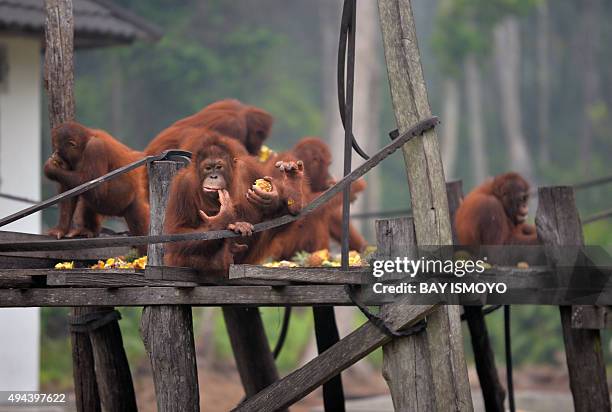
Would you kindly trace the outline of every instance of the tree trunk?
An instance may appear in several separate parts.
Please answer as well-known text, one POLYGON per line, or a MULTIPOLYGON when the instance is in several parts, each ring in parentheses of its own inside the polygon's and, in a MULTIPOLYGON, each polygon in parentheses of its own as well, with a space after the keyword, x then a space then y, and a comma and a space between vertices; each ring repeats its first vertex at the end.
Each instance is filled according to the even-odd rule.
POLYGON ((537 53, 538 105, 537 114, 538 118, 539 148, 539 159, 542 166, 547 166, 550 162, 550 149, 549 145, 550 131, 550 87, 549 76, 551 75, 549 50, 550 44, 550 20, 548 2, 545 0, 538 4, 537 35, 537 53))
POLYGON ((508 150, 511 169, 522 174, 529 180, 533 182, 534 177, 531 158, 525 138, 522 131, 522 124, 520 94, 520 40, 519 23, 515 17, 508 17, 497 26, 494 33, 495 45, 495 60, 500 89, 502 122, 508 150))
POLYGON ((579 148, 581 168, 585 174, 589 173, 592 153, 592 145, 594 130, 594 125, 593 110, 600 102, 600 75, 598 67, 598 56, 600 45, 600 40, 601 32, 600 28, 601 0, 584 0, 582 8, 582 37, 581 46, 583 71, 582 69, 583 105, 582 124, 579 148))
POLYGON ((447 181, 455 176, 455 170, 458 151, 459 127, 459 94, 457 82, 454 78, 448 78, 444 80, 443 99, 442 119, 441 132, 441 147, 443 164, 447 181))
POLYGON ((472 155, 473 178, 478 185, 487 177, 487 169, 484 140, 484 127, 482 97, 482 80, 480 70, 474 56, 468 56, 464 62, 465 70, 465 77, 469 130, 470 148, 472 155))

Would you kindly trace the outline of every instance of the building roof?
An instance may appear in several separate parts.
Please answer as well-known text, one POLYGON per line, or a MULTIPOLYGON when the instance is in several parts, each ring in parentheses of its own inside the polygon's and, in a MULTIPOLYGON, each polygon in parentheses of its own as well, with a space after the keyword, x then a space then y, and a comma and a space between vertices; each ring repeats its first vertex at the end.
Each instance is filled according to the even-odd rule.
MULTIPOLYGON (((95 47, 119 44, 126 44, 138 40, 154 41, 159 39, 162 34, 161 30, 151 23, 129 11, 106 0, 73 0, 75 32, 75 47, 95 47)), ((0 0, 0 32, 9 32, 36 35, 42 35, 44 31, 45 13, 44 0, 0 0)))

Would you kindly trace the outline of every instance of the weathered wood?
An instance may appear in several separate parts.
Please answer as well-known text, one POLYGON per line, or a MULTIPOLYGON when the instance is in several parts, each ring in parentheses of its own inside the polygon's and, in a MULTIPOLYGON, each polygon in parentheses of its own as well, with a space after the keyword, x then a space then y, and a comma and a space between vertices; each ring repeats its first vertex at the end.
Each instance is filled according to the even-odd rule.
MULTIPOLYGON (((52 128, 66 121, 74 119, 75 110, 74 105, 73 50, 74 30, 72 0, 45 0, 46 19, 45 24, 45 63, 44 80, 48 95, 50 124, 52 128)), ((81 333, 71 332, 73 369, 75 388, 76 405, 78 411, 97 411, 101 410, 100 402, 95 372, 92 346, 87 333, 81 333)), ((70 313, 73 317, 84 315, 96 310, 95 308, 72 308, 70 313)), ((60 207, 66 210, 74 210, 76 203, 76 198, 61 202, 60 207)), ((60 213, 67 217, 71 213, 60 213)))
MULTIPOLYGON (((136 399, 127 357, 123 345, 122 337, 118 322, 115 320, 89 332, 89 336, 92 344, 97 384, 103 411, 131 412, 137 411, 136 399)), ((106 308, 110 311, 114 308, 106 308)))
MULTIPOLYGON (((464 306, 464 315, 467 322, 472 344, 474 359, 484 401, 485 407, 487 411, 504 411, 504 407, 505 391, 499 379, 493 349, 490 342, 484 314, 481 306, 464 306)), ((456 233, 454 221, 455 215, 463 199, 462 180, 452 182, 448 182, 446 186, 453 237, 454 244, 458 245, 459 243, 456 233)))
MULTIPOLYGON (((151 362, 158 412, 172 411, 199 411, 199 391, 191 306, 181 305, 144 306, 141 321, 141 334, 151 362)), ((162 234, 171 180, 184 164, 171 161, 149 163, 148 172, 150 186, 149 190, 150 208, 150 235, 162 234)), ((163 265, 164 252, 163 245, 149 244, 147 253, 149 265, 158 266, 163 265)))
POLYGON ((8 256, 0 255, 0 269, 19 269, 32 268, 36 269, 49 268, 53 267, 57 262, 58 260, 41 258, 31 257, 12 256, 8 256))
POLYGON ((74 119, 75 107, 74 93, 73 60, 74 25, 72 0, 45 0, 46 15, 45 30, 45 63, 44 78, 45 86, 49 93, 49 115, 52 128, 66 121, 74 119))
POLYGON ((17 288, 25 288, 34 287, 35 283, 34 277, 29 275, 16 275, 14 276, 6 275, 4 276, 0 276, 0 289, 17 288))
POLYGON ((281 287, 259 286, 203 286, 191 288, 155 287, 93 288, 44 288, 18 289, 0 289, 0 307, 43 307, 90 306, 106 305, 119 306, 174 305, 213 306, 308 306, 320 304, 333 305, 354 305, 342 285, 329 285, 327 286, 285 286, 281 287))
MULTIPOLYGON (((579 412, 586 411, 610 411, 610 396, 607 384, 606 373, 599 330, 572 329, 571 322, 571 306, 560 306, 560 312, 571 388, 574 404, 574 409, 579 412)), ((567 248, 554 248, 561 246, 582 246, 584 242, 582 228, 578 212, 576 208, 573 190, 571 187, 543 187, 538 190, 538 198, 539 202, 536 217, 536 225, 538 237, 544 245, 548 246, 546 254, 550 265, 557 269, 561 279, 567 279, 572 270, 573 265, 580 264, 581 255, 577 253, 573 254, 568 252, 567 248)))
MULTIPOLYGON (((341 340, 329 349, 297 370, 262 391, 233 410, 241 412, 252 411, 260 412, 277 410, 291 405, 340 372, 346 369, 382 345, 390 341, 391 337, 383 332, 371 323, 367 322, 355 331, 341 340)), ((393 303, 383 318, 393 331, 399 331, 416 323, 425 317, 435 308, 431 305, 420 306, 408 305, 402 302, 393 303)))
MULTIPOLYGON (((127 255, 132 249, 128 247, 110 247, 106 248, 57 251, 25 252, 6 252, 0 253, 0 259, 7 257, 36 258, 42 261, 48 260, 49 262, 64 261, 79 261, 107 259, 105 258, 127 255)), ((52 240, 51 237, 44 235, 5 231, 0 231, 0 241, 6 242, 23 241, 29 241, 52 240)), ((54 266, 50 262, 47 267, 54 266)), ((1 267, 5 267, 0 263, 1 267)))
MULTIPOLYGON (((75 400, 77 411, 82 412, 92 411, 97 412, 101 411, 100 397, 96 378, 95 367, 92 344, 87 333, 71 332, 71 342, 73 366, 73 372, 75 392, 75 400)), ((83 316, 95 311, 100 308, 84 307, 73 307, 70 312, 73 317, 83 316)))
MULTIPOLYGON (((390 88, 398 129, 400 134, 420 119, 428 118, 431 114, 421 63, 412 9, 410 0, 378 0, 379 12, 390 88)), ((443 246, 452 244, 452 235, 442 162, 435 129, 431 129, 420 136, 412 139, 403 146, 403 151, 408 178, 417 244, 423 246, 443 246)), ((430 343, 430 353, 435 366, 432 371, 438 411, 456 411, 473 410, 466 365, 463 352, 459 306, 444 306, 428 318, 428 339, 430 343)))
POLYGON ((279 268, 273 268, 255 265, 230 265, 229 279, 245 279, 278 280, 304 283, 327 284, 363 284, 363 276, 371 274, 371 268, 367 267, 353 267, 346 271, 335 268, 309 267, 279 268))
MULTIPOLYGON (((434 411, 436 403, 433 380, 431 359, 427 334, 427 330, 423 330, 410 336, 396 338, 383 346, 383 375, 389 386, 395 410, 402 411, 434 411)), ((376 221, 377 247, 377 255, 382 259, 398 256, 416 257, 416 240, 414 230, 414 224, 412 218, 400 218, 389 220, 380 220, 376 221)), ((383 314, 389 310, 389 306, 383 306, 381 310, 383 314)))
MULTIPOLYGON (((52 273, 47 276, 47 286, 67 286, 78 287, 101 288, 137 287, 137 286, 160 287, 173 287, 190 288, 199 285, 192 282, 154 280, 146 278, 143 274, 133 273, 121 273, 117 274, 109 273, 67 273, 63 271, 59 273, 52 273)), ((0 282, 2 278, 0 275, 0 282)))
POLYGON ((236 308, 223 308, 223 314, 241 381, 248 399, 279 379, 279 375, 275 365, 274 358, 271 352, 260 313, 258 308, 251 308, 240 307, 236 308))
POLYGON ((572 314, 571 318, 572 322, 572 328, 579 329, 607 329, 612 328, 612 308, 608 306, 577 305, 572 307, 572 314))
POLYGON ((454 222, 456 213, 463 200, 463 195, 462 180, 454 180, 456 181, 446 182, 446 190, 448 201, 449 214, 450 218, 452 232, 453 242, 454 245, 458 245, 459 243, 456 233, 454 222))

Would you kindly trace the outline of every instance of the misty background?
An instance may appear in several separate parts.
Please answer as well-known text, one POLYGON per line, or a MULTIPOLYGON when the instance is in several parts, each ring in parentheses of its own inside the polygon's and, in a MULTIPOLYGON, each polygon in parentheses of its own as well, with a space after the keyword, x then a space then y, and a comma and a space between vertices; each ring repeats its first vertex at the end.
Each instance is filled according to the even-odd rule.
MULTIPOLYGON (((608 69, 612 54, 612 3, 601 0, 412 0, 425 78, 433 113, 441 118, 442 124, 438 129, 446 179, 463 179, 465 194, 486 177, 511 170, 524 174, 534 186, 564 184, 612 174, 612 71, 608 69)), ((261 0, 235 1, 113 0, 159 26, 165 33, 161 41, 75 53, 77 120, 89 127, 104 129, 133 148, 141 151, 156 134, 177 120, 194 113, 215 100, 231 97, 262 107, 274 115, 275 123, 267 145, 278 151, 289 148, 302 136, 322 136, 334 150, 334 175, 340 178, 342 166, 343 129, 339 123, 336 81, 336 70, 341 0, 261 0)), ((390 98, 376 0, 358 0, 354 133, 361 145, 370 155, 389 142, 388 133, 396 127, 390 98)), ((522 307, 513 311, 513 349, 516 365, 535 364, 558 365, 563 362, 559 316, 556 307, 522 307)), ((409 209, 410 199, 402 155, 398 152, 367 175, 368 188, 351 211, 355 213, 409 209)), ((65 343, 62 309, 43 309, 47 325, 42 363, 47 381, 65 384, 71 357, 65 343)), ((310 311, 298 313, 279 363, 285 372, 299 363, 311 331, 310 311)), ((231 353, 219 314, 210 310, 197 315, 201 334, 215 337, 212 350, 222 359, 231 353)), ((608 185, 576 193, 581 217, 612 207, 612 191, 608 185)), ((139 310, 123 310, 122 327, 131 362, 140 359, 142 352, 137 330, 139 310)), ((612 222, 604 220, 585 226, 585 243, 612 246, 612 222)), ((503 364, 501 313, 487 317, 499 364, 503 364)), ((264 312, 269 333, 273 340, 282 317, 277 309, 264 312)), ((373 219, 359 220, 369 241, 374 242, 373 219)), ((43 159, 50 154, 47 117, 42 119, 46 126, 43 159)), ((55 193, 56 187, 45 179, 43 199, 55 193)), ((51 212, 44 217, 48 226, 56 221, 51 212)), ((604 332, 604 342, 608 345, 610 332, 604 332)))

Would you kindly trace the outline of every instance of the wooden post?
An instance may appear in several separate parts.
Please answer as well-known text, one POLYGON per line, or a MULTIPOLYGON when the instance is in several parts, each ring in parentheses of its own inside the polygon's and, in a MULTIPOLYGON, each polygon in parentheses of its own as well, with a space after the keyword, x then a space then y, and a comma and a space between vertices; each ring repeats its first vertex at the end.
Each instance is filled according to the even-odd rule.
MULTIPOLYGON (((504 411, 505 390, 500 382, 496 366, 495 357, 490 341, 486 324, 485 317, 482 310, 482 306, 464 306, 464 311, 466 320, 470 334, 476 368, 483 396, 486 411, 504 411)), ((453 233, 453 243, 458 245, 458 241, 454 225, 454 217, 463 199, 462 181, 447 182, 446 186, 453 233)))
MULTIPOLYGON (((124 349, 121 332, 117 320, 112 320, 106 324, 89 332, 93 354, 98 390, 103 410, 127 412, 136 411, 137 407, 135 394, 127 356, 124 349)), ((106 307, 105 311, 112 311, 113 307, 106 307)))
MULTIPOLYGON (((389 386, 395 411, 436 411, 436 403, 428 339, 427 334, 428 330, 426 329, 411 336, 396 338, 383 346, 383 375, 389 386)), ((377 253, 380 259, 391 258, 395 256, 406 256, 410 258, 416 258, 416 239, 414 231, 414 222, 412 218, 396 218, 398 219, 376 221, 377 247, 377 253)), ((388 312, 388 305, 382 307, 383 314, 388 312)))
MULTIPOLYGON (((573 395, 574 409, 579 412, 594 411, 609 411, 611 406, 599 330, 586 330, 572 329, 571 320, 571 306, 560 306, 560 313, 570 381, 570 387, 573 395)), ((569 253, 567 247, 584 245, 582 227, 578 212, 575 205, 574 193, 572 187, 560 187, 544 187, 539 189, 536 223, 538 237, 545 246, 548 263, 552 268, 557 268, 557 274, 561 276, 566 275, 565 271, 570 270, 580 257, 578 253, 569 253)))
MULTIPOLYGON (((199 391, 191 307, 186 305, 144 306, 141 321, 141 334, 151 362, 158 411, 199 411, 199 391)), ((184 164, 168 160, 150 163, 148 173, 150 185, 150 235, 162 234, 170 184, 173 177, 184 164)), ((163 266, 163 245, 148 245, 148 266, 163 266)))
MULTIPOLYGON (((388 74, 392 99, 399 132, 403 133, 419 120, 430 117, 431 113, 421 66, 414 22, 410 0, 378 0, 380 19, 388 74)), ((435 130, 430 130, 422 136, 414 138, 404 145, 403 150, 410 190, 417 244, 425 246, 443 246, 452 244, 452 236, 442 163, 435 130)), ((428 318, 428 336, 430 353, 433 364, 432 373, 436 396, 437 409, 445 411, 472 410, 472 404, 461 335, 460 306, 442 306, 428 318)))
MULTIPOLYGON (((77 411, 101 411, 100 399, 105 410, 130 411, 136 410, 136 403, 130 371, 123 345, 119 325, 115 319, 91 332, 71 332, 75 392, 77 411)), ((51 128, 74 118, 75 109, 74 92, 73 57, 74 29, 72 0, 45 0, 46 19, 45 24, 45 67, 44 78, 49 100, 49 115, 51 128)), ((71 309, 72 319, 78 319, 93 313, 111 310, 113 308, 93 307, 76 307, 71 309)), ((77 197, 60 203, 60 208, 66 211, 59 214, 67 220, 61 223, 70 225, 77 197)))
POLYGON ((223 307, 223 314, 240 377, 245 391, 246 397, 250 398, 279 379, 278 373, 272 353, 269 346, 261 316, 258 308, 236 307, 223 307))

